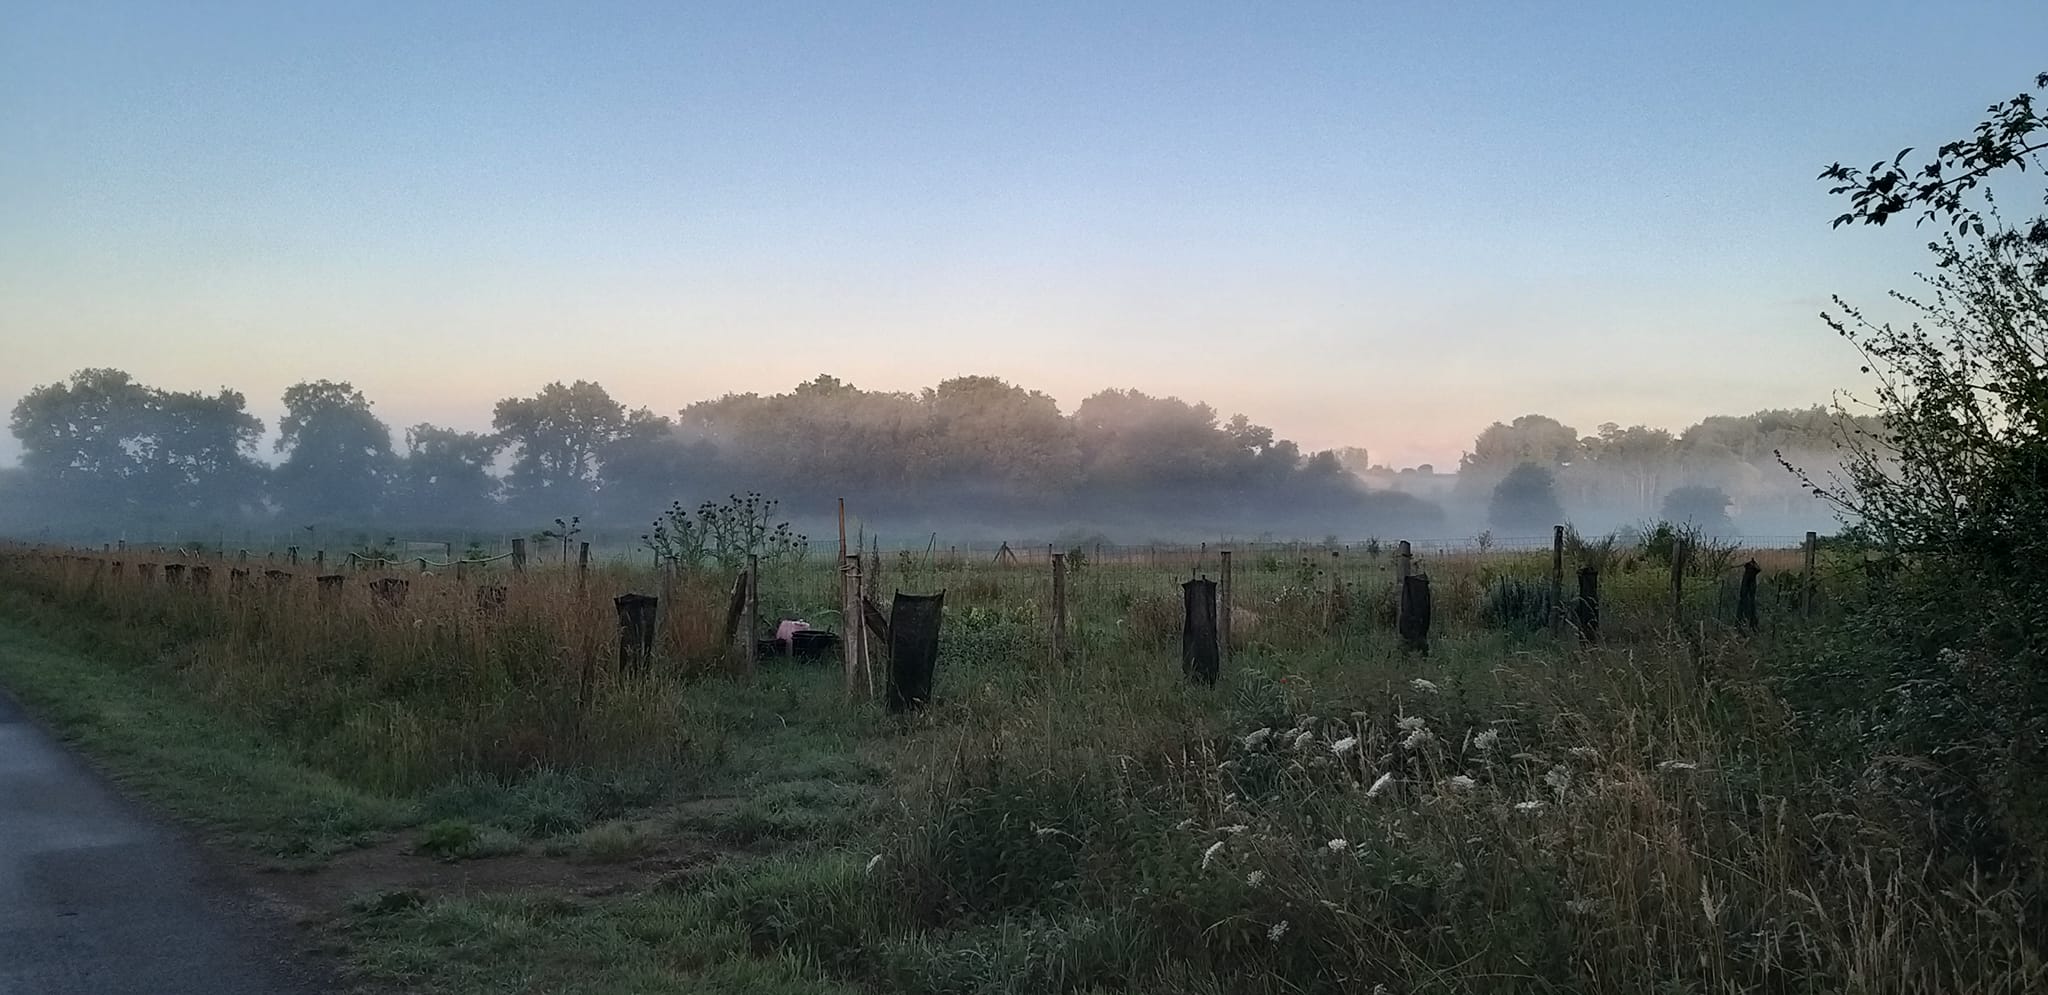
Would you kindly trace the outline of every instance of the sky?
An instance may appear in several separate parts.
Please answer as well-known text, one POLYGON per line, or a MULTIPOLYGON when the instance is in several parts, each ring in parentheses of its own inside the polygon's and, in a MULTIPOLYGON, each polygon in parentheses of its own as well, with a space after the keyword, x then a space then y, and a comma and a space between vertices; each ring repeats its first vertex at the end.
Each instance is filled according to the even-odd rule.
POLYGON ((1589 432, 1602 421, 1680 428, 1705 415, 1812 404, 1859 383, 1854 355, 1818 321, 1831 293, 1874 304, 1924 265, 1926 231, 1828 228, 1843 206, 1814 177, 1836 159, 1860 164, 1954 138, 2048 67, 2048 3, 1165 2, 1161 3, 36 3, 0 2, 0 403, 87 366, 116 366, 165 389, 239 388, 274 429, 286 385, 321 377, 354 381, 395 429, 421 421, 484 429, 494 402, 558 379, 597 379, 623 402, 666 413, 723 392, 780 391, 824 371, 873 389, 914 389, 955 374, 986 373, 1049 392, 1066 407, 1111 385, 1207 401, 1315 448, 1361 444, 1392 464, 1451 463, 1486 423, 1540 411, 1589 432))

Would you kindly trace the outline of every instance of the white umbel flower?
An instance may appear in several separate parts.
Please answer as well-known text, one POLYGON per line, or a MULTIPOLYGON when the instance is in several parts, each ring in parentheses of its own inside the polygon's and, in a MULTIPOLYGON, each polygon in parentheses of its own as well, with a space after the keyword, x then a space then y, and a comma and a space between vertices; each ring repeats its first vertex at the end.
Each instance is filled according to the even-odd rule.
POLYGON ((1490 752, 1498 746, 1500 737, 1497 730, 1489 728, 1482 731, 1475 735, 1472 741, 1473 747, 1481 752, 1490 752))
POLYGON ((1434 682, 1421 678, 1417 678, 1410 681, 1410 688, 1418 692, 1433 694, 1439 693, 1440 689, 1434 682))
POLYGON ((1534 812, 1542 810, 1546 807, 1546 803, 1539 800, 1530 800, 1518 803, 1514 806, 1516 810, 1526 812, 1534 812))
POLYGON ((1242 743, 1247 750, 1256 750, 1261 748, 1272 738, 1273 732, 1270 728, 1263 727, 1243 737, 1242 743))
POLYGON ((1326 846, 1332 853, 1342 853, 1350 849, 1350 844, 1347 839, 1339 838, 1333 838, 1327 842, 1326 846))
POLYGON ((1339 756, 1347 756, 1357 748, 1358 742, 1356 737, 1348 736, 1330 743, 1330 748, 1333 753, 1339 756))
POLYGON ((1447 783, 1453 790, 1462 791, 1472 790, 1477 784, 1476 780, 1469 776, 1461 774, 1449 778, 1447 783))
POLYGON ((1391 772, 1381 774, 1366 791, 1366 798, 1376 797, 1384 792, 1394 784, 1395 778, 1391 772))
POLYGON ((1266 878, 1266 873, 1261 870, 1253 870, 1247 874, 1245 880, 1247 885, 1255 888, 1261 886, 1266 878))
POLYGON ((1287 932, 1289 928, 1289 922, 1282 920, 1269 927, 1268 934, 1269 941, 1277 943, 1287 932))

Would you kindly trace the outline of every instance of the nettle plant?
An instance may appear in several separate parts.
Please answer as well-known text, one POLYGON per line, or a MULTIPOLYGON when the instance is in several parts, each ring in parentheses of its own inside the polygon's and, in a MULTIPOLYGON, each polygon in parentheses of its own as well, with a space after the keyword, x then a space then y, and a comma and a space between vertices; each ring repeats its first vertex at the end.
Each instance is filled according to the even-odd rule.
POLYGON ((685 569, 715 568, 726 573, 743 568, 749 555, 757 555, 766 566, 800 563, 808 553, 808 538, 794 530, 787 521, 775 522, 780 503, 757 492, 730 495, 724 502, 702 502, 693 514, 678 500, 652 524, 650 532, 642 535, 642 543, 664 562, 685 569))

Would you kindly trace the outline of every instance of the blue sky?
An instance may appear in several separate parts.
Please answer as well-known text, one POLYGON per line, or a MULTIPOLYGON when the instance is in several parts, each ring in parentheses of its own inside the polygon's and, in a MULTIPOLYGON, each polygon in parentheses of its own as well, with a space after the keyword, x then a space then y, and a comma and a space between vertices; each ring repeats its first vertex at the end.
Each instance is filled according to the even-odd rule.
POLYGON ((730 390, 778 390, 827 370, 868 387, 913 388, 955 373, 993 373, 1077 401, 1106 385, 1205 399, 1316 447, 1359 443, 1400 462, 1450 461, 1484 423, 1538 410, 1590 431, 1601 420, 1679 427, 1703 415, 1812 403, 1856 382, 1854 358, 1815 319, 1830 292, 1869 302, 1910 280, 1926 237, 1909 229, 1833 231, 1819 168, 1955 137, 2048 66, 2048 3, 1412 3, 1283 4, 10 4, 0 53, 0 400, 88 365, 118 365, 161 387, 240 387, 273 426, 283 387, 316 376, 354 380, 395 427, 422 420, 482 427, 494 400, 562 377, 599 379, 624 401, 665 411, 730 390))

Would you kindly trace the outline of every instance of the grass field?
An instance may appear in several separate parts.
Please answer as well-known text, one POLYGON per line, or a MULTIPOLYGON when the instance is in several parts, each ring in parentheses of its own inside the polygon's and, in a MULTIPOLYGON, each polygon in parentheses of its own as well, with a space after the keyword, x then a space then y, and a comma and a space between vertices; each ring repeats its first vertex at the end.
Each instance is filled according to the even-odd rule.
MULTIPOLYGON (((1191 686, 1179 676, 1179 580, 1216 569, 1208 559, 1081 564, 1070 581, 1071 658, 1051 658, 1048 570, 935 557, 884 559, 880 591, 946 589, 948 610, 933 705, 901 718, 845 691, 836 666, 773 660, 739 677, 719 643, 730 577, 661 578, 627 567, 413 578, 402 607, 371 598, 359 576, 326 596, 303 575, 230 594, 223 562, 204 593, 77 560, 16 554, 0 562, 0 682, 148 797, 215 830, 248 858, 258 883, 294 898, 370 988, 447 992, 2028 992, 2046 987, 2039 896, 2028 881, 1986 879, 1952 858, 1917 794, 1938 770, 1815 743, 1776 672, 1829 640, 1829 617, 1857 597, 1854 564, 1824 564, 1825 609, 1807 621, 1796 608, 1798 553, 1763 552, 1762 631, 1732 625, 1732 558, 1699 564, 1673 617, 1668 568, 1629 551, 1573 551, 1603 561, 1603 642, 1553 640, 1526 599, 1547 589, 1547 553, 1422 555, 1438 599, 1431 654, 1403 655, 1392 636, 1388 557, 1240 553, 1233 577, 1245 620, 1219 686, 1191 686), (666 593, 657 664, 645 675, 617 672, 610 596, 628 590, 666 593), (478 613, 472 586, 507 583, 505 614, 478 613)), ((762 611, 836 625, 834 574, 816 563, 764 570, 762 611)))

